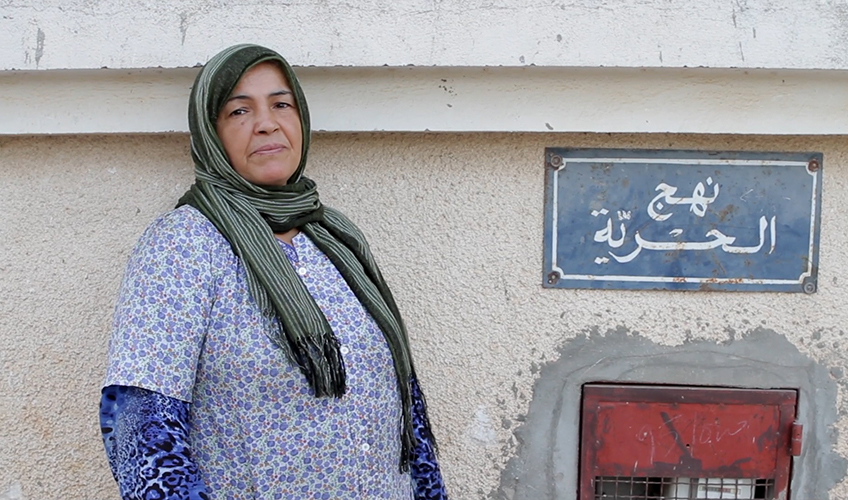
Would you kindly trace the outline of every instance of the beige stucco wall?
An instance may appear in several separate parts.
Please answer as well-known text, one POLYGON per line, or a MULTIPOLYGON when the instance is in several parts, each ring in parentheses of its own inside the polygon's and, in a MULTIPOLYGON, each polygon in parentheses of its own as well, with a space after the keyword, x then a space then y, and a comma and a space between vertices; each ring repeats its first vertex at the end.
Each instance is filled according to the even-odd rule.
MULTIPOLYGON (((828 368, 848 368, 848 337, 844 332, 848 311, 843 306, 848 283, 848 141, 845 137, 644 136, 539 134, 327 134, 315 136, 309 174, 317 180, 324 202, 344 210, 364 229, 406 315, 442 452, 442 465, 453 499, 483 499, 497 487, 502 467, 515 450, 514 429, 527 409, 538 364, 553 360, 563 342, 595 327, 602 331, 622 326, 661 344, 678 345, 688 338, 727 342, 729 327, 739 336, 761 326, 785 335, 800 351, 828 368), (691 293, 543 290, 540 285, 543 194, 543 148, 547 146, 681 148, 735 150, 822 151, 825 155, 819 288, 817 294, 691 293)), ((118 498, 102 453, 96 412, 113 300, 129 250, 142 230, 157 214, 170 208, 192 179, 186 135, 134 136, 0 137, 0 499, 97 499, 118 498)), ((848 457, 848 416, 844 410, 838 422, 838 452, 848 457)), ((841 482, 830 498, 848 498, 848 482, 841 482)), ((841 378, 838 403, 843 410, 847 386, 841 378)))

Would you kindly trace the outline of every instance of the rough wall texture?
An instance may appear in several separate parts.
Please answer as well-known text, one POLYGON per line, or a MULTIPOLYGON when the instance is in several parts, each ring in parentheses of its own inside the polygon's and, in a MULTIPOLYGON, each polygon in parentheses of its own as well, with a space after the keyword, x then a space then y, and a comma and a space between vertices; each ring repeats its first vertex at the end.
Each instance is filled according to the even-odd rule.
MULTIPOLYGON (((836 387, 836 422, 822 445, 848 457, 846 312, 842 307, 848 285, 848 257, 841 250, 848 245, 848 142, 844 138, 711 136, 518 134, 328 134, 315 137, 309 174, 318 181, 324 202, 344 210, 364 228, 405 312, 442 448, 442 462, 452 497, 461 500, 482 499, 497 491, 507 462, 519 453, 516 431, 530 410, 541 365, 556 362, 578 336, 592 330, 638 332, 646 341, 672 349, 694 341, 720 350, 728 341, 747 337, 758 328, 770 330, 826 372, 836 387), (823 151, 825 155, 819 290, 815 295, 544 290, 540 286, 544 146, 823 151)), ((153 217, 170 207, 192 180, 186 135, 0 138, 0 453, 0 499, 105 499, 118 497, 102 454, 96 414, 112 306, 125 260, 137 236, 153 217)), ((830 477, 837 482, 829 497, 848 498, 848 481, 830 477)))

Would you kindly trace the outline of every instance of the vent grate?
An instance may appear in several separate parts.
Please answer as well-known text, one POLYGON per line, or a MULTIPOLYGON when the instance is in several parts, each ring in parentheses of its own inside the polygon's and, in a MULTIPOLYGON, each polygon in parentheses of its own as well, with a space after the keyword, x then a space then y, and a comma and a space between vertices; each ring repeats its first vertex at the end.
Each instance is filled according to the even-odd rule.
POLYGON ((693 478, 598 476, 594 478, 595 490, 594 500, 765 500, 774 500, 774 479, 759 479, 693 478))

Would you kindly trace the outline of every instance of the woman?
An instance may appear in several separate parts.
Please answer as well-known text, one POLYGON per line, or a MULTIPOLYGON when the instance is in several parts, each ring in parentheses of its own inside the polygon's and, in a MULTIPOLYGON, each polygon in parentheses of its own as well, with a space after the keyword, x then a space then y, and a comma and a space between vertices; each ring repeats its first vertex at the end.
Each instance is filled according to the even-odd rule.
POLYGON ((417 382, 404 326, 391 294, 360 231, 341 213, 321 205, 314 182, 303 176, 311 133, 307 102, 291 67, 278 53, 256 45, 238 45, 213 57, 200 72, 190 95, 189 117, 196 181, 175 210, 160 217, 144 233, 130 259, 118 301, 101 404, 101 423, 107 455, 123 498, 201 498, 446 499, 422 395, 417 382))

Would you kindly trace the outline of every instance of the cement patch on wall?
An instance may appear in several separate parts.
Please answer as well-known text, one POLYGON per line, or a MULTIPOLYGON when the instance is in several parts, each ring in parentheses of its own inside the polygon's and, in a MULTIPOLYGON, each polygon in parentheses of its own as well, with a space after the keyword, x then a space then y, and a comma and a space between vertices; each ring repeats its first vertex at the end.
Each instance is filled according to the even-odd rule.
POLYGON ((502 473, 500 487, 489 496, 498 500, 576 499, 578 476, 580 407, 582 385, 591 382, 629 382, 771 389, 776 388, 799 389, 798 419, 804 426, 804 444, 801 456, 794 459, 790 490, 794 498, 828 498, 828 491, 846 476, 846 460, 833 451, 837 437, 833 425, 837 418, 837 388, 827 369, 804 355, 782 335, 770 330, 758 329, 739 339, 730 331, 730 341, 719 344, 706 341, 689 342, 674 347, 658 345, 622 327, 603 334, 593 331, 569 341, 561 348, 560 357, 544 366, 534 387, 533 396, 525 422, 515 431, 519 448, 502 473))

